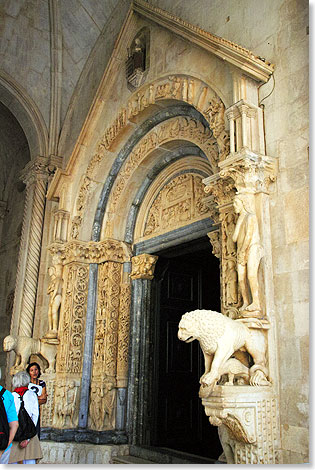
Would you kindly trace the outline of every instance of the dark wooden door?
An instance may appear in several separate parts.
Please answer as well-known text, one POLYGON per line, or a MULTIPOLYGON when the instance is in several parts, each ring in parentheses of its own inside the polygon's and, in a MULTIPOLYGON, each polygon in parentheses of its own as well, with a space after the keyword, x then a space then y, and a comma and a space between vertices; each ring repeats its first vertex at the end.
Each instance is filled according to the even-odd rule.
POLYGON ((208 457, 217 458, 222 451, 219 441, 216 427, 211 426, 198 397, 199 385, 199 379, 204 371, 203 355, 197 341, 187 344, 177 339, 178 324, 183 313, 199 308, 206 308, 218 310, 220 305, 219 278, 219 262, 211 253, 209 241, 207 239, 205 248, 194 252, 190 252, 193 248, 189 246, 188 253, 178 254, 179 248, 175 252, 164 255, 160 255, 156 271, 156 328, 155 343, 156 381, 157 400, 155 408, 156 424, 155 445, 169 448, 208 457))

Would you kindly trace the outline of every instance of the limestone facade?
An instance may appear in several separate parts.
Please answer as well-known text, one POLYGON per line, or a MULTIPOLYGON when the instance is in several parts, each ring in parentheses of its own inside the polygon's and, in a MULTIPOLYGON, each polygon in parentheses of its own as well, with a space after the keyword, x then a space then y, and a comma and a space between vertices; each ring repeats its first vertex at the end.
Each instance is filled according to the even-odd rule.
MULTIPOLYGON (((40 340, 55 353, 56 367, 44 373, 50 397, 42 412, 42 426, 48 430, 44 444, 45 463, 64 459, 74 463, 111 463, 109 455, 100 462, 100 449, 108 445, 110 450, 129 444, 150 445, 146 431, 148 385, 151 288, 160 249, 209 234, 209 248, 220 261, 221 312, 233 321, 240 321, 265 344, 264 359, 253 383, 227 385, 206 380, 200 398, 211 423, 219 427, 228 463, 303 463, 308 461, 308 110, 307 4, 284 0, 248 3, 242 0, 237 10, 227 1, 172 2, 165 0, 112 1, 105 10, 102 2, 75 2, 75 7, 66 9, 61 1, 8 2, 4 5, 5 31, 2 50, 3 66, 0 77, 0 101, 8 131, 2 147, 8 149, 11 129, 18 129, 21 147, 1 164, 12 177, 3 183, 3 220, 0 255, 5 267, 0 288, 6 333, 40 340), (74 444, 78 429, 99 442, 96 447, 74 444), (139 67, 126 77, 126 64, 135 64, 138 51, 147 55, 139 67), (8 242, 15 210, 22 229, 8 242), (24 182, 23 197, 10 196, 19 178, 24 182), (23 49, 13 58, 16 45, 24 34, 23 49), (55 435, 70 436, 67 443, 54 442, 55 435), (13 252, 16 268, 4 260, 13 252), (50 101, 44 94, 50 89, 50 101)), ((12 351, 6 361, 6 386, 10 386, 10 369, 16 359, 12 351)), ((48 365, 44 355, 31 354, 45 369, 48 365)), ((0 364, 4 373, 5 357, 0 364)))

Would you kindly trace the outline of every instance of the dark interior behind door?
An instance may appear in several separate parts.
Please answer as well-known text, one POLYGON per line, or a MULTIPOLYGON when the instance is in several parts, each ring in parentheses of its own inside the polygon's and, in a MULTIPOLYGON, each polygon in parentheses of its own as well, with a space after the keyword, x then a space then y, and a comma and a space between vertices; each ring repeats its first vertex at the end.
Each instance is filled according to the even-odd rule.
POLYGON ((216 459, 222 451, 218 436, 217 428, 210 425, 198 396, 199 386, 199 379, 204 371, 203 354, 197 341, 187 344, 177 339, 178 324, 182 315, 188 311, 204 308, 220 311, 220 287, 219 260, 212 255, 209 240, 205 239, 160 254, 155 273, 155 327, 154 348, 154 362, 155 366, 154 395, 157 399, 154 408, 154 425, 153 435, 154 445, 165 447, 216 459))

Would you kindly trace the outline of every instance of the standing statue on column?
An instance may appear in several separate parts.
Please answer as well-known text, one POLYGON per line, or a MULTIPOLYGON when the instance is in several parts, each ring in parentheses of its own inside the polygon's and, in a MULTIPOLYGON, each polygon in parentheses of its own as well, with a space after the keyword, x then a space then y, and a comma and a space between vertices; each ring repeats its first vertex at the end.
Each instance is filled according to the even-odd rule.
POLYGON ((44 337, 50 339, 57 338, 59 317, 59 311, 61 303, 62 297, 62 292, 63 282, 62 275, 63 267, 62 262, 59 256, 55 255, 53 259, 53 266, 50 267, 48 271, 51 278, 50 282, 48 286, 47 292, 50 296, 48 315, 49 330, 44 337))
POLYGON ((233 207, 235 211, 239 216, 235 228, 233 236, 233 241, 237 243, 237 267, 240 291, 242 296, 243 302, 240 312, 243 317, 261 317, 261 307, 259 297, 259 293, 258 270, 261 259, 263 255, 263 250, 260 241, 258 222, 254 206, 254 195, 247 193, 240 193, 235 196, 233 207))

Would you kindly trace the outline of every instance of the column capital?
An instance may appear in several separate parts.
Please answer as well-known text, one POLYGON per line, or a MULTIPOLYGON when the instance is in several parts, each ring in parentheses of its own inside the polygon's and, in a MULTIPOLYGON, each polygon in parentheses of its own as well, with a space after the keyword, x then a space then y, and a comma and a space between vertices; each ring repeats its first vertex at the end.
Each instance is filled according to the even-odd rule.
POLYGON ((30 185, 34 183, 39 180, 46 180, 47 182, 50 173, 49 168, 49 158, 40 156, 34 159, 27 163, 27 164, 21 172, 20 174, 20 178, 26 185, 30 185))
POLYGON ((243 148, 225 160, 219 163, 219 176, 224 179, 228 178, 233 180, 235 186, 238 192, 259 193, 263 192, 268 194, 269 184, 275 180, 277 175, 277 160, 273 157, 271 157, 252 152, 245 148, 243 148))
POLYGON ((151 254, 141 254, 132 258, 132 271, 130 275, 131 279, 145 279, 152 280, 154 276, 155 265, 159 257, 151 254))

